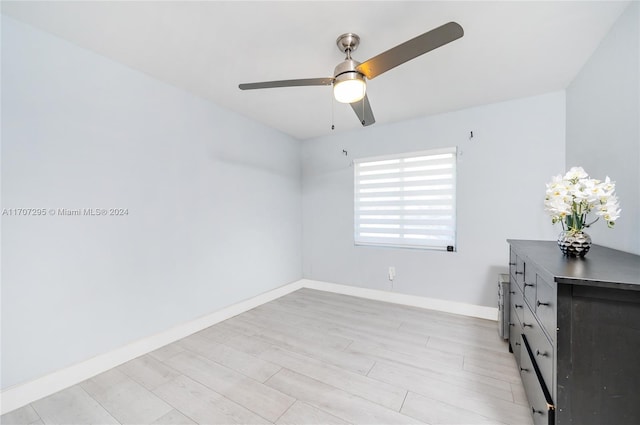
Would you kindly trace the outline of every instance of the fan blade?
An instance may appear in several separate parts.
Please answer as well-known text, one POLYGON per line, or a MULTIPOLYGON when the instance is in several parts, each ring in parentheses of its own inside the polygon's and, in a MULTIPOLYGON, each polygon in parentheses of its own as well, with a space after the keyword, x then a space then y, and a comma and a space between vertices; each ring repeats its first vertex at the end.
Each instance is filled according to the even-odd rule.
POLYGON ((385 72, 410 60, 462 37, 464 32, 461 26, 454 22, 450 22, 425 33, 390 49, 360 64, 356 69, 358 71, 365 75, 367 79, 372 79, 385 72))
POLYGON ((312 78, 310 79, 305 79, 287 80, 275 81, 252 83, 239 84, 239 88, 242 90, 261 89, 268 88, 289 87, 302 86, 307 86, 332 85, 334 78, 312 78))
POLYGON ((368 126, 376 122, 367 96, 366 94, 362 100, 350 104, 358 117, 360 121, 363 126, 368 126))

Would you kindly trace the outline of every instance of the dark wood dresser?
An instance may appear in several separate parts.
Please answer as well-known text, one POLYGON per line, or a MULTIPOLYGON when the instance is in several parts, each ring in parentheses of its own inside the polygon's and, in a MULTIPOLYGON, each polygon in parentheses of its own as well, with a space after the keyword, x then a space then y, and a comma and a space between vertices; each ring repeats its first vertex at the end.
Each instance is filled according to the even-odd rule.
POLYGON ((535 424, 616 425, 640 425, 640 256, 594 245, 584 259, 563 256, 555 241, 508 240, 510 247, 510 292, 509 346, 517 361, 535 424))

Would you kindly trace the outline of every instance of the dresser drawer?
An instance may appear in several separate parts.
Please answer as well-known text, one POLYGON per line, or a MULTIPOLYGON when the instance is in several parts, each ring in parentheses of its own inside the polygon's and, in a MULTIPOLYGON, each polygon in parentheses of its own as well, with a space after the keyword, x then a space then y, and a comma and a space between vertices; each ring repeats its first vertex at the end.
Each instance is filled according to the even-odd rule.
POLYGON ((510 249, 509 256, 509 272, 512 277, 511 282, 515 282, 515 278, 516 274, 515 274, 517 263, 517 256, 513 249, 510 249))
POLYGON ((515 285, 510 288, 510 303, 512 307, 511 313, 515 313, 521 324, 524 319, 524 312, 525 308, 528 308, 524 303, 523 295, 519 287, 515 285))
POLYGON ((516 257, 516 264, 514 272, 514 276, 516 284, 520 287, 521 291, 524 287, 524 286, 525 263, 523 259, 517 256, 516 257))
MULTIPOLYGON (((535 309, 536 297, 536 290, 537 286, 536 281, 536 276, 535 272, 526 272, 522 287, 523 291, 524 298, 529 305, 530 305, 532 309, 535 309)), ((525 265, 525 269, 533 271, 535 268, 529 265, 525 265)))
POLYGON ((536 298, 535 309, 536 315, 545 331, 553 343, 556 341, 557 319, 557 291, 547 282, 538 275, 536 277, 536 298))
POLYGON ((522 327, 519 320, 514 312, 512 306, 511 316, 509 326, 510 331, 509 334, 509 341, 510 347, 513 352, 517 365, 520 366, 520 361, 522 349, 522 327))
POLYGON ((521 351, 521 360, 520 371, 523 384, 527 397, 534 424, 539 425, 551 425, 555 424, 555 408, 543 383, 541 383, 533 365, 535 361, 531 349, 528 344, 528 340, 525 335, 522 339, 523 343, 521 351))
POLYGON ((538 369, 547 388, 553 397, 555 394, 555 388, 553 376, 554 362, 554 352, 553 348, 533 314, 528 308, 524 313, 524 320, 522 321, 523 333, 525 336, 532 353, 532 358, 538 369))
POLYGON ((525 265, 525 272, 524 277, 523 290, 525 298, 530 305, 534 306, 536 299, 536 270, 535 265, 527 263, 525 265))

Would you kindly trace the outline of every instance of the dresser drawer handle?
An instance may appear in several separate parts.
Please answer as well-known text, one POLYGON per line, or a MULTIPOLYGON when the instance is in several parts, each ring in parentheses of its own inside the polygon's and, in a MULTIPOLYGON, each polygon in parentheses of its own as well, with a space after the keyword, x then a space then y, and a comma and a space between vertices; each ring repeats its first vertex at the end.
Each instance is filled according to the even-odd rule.
POLYGON ((514 307, 517 308, 523 308, 523 305, 514 304, 514 307))
POLYGON ((510 294, 514 295, 517 293, 514 291, 509 291, 510 294))
POLYGON ((529 372, 529 369, 520 367, 520 371, 523 372, 529 372))
POLYGON ((538 307, 542 305, 543 306, 549 306, 549 303, 545 303, 541 302, 538 300, 536 303, 536 304, 538 307))
POLYGON ((522 326, 525 327, 533 327, 533 324, 524 323, 523 321, 522 326))
POLYGON ((517 264, 514 262, 510 262, 509 264, 510 266, 514 266, 517 264))
POLYGON ((514 345, 519 346, 521 346, 521 343, 517 342, 516 341, 514 345))
POLYGON ((525 282, 524 285, 525 288, 529 286, 531 287, 535 286, 534 284, 530 284, 525 282))
POLYGON ((525 273, 523 272, 516 271, 515 274, 518 275, 522 275, 525 273))
POLYGON ((536 350, 536 356, 548 357, 547 356, 549 355, 545 352, 541 352, 538 350, 536 350))
POLYGON ((543 415, 544 413, 544 412, 540 410, 536 410, 532 405, 532 414, 538 414, 543 415))

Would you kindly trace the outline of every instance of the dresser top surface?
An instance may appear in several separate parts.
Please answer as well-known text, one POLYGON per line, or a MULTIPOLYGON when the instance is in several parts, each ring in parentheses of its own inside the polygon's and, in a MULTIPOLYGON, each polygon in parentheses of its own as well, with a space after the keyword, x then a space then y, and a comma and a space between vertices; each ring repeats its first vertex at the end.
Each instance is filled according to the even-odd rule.
POLYGON ((524 256, 551 275, 556 282, 568 284, 588 284, 600 286, 620 285, 627 289, 640 290, 640 256, 626 252, 597 245, 593 245, 585 257, 579 258, 564 256, 554 241, 516 240, 509 239, 508 242, 518 254, 524 256))

